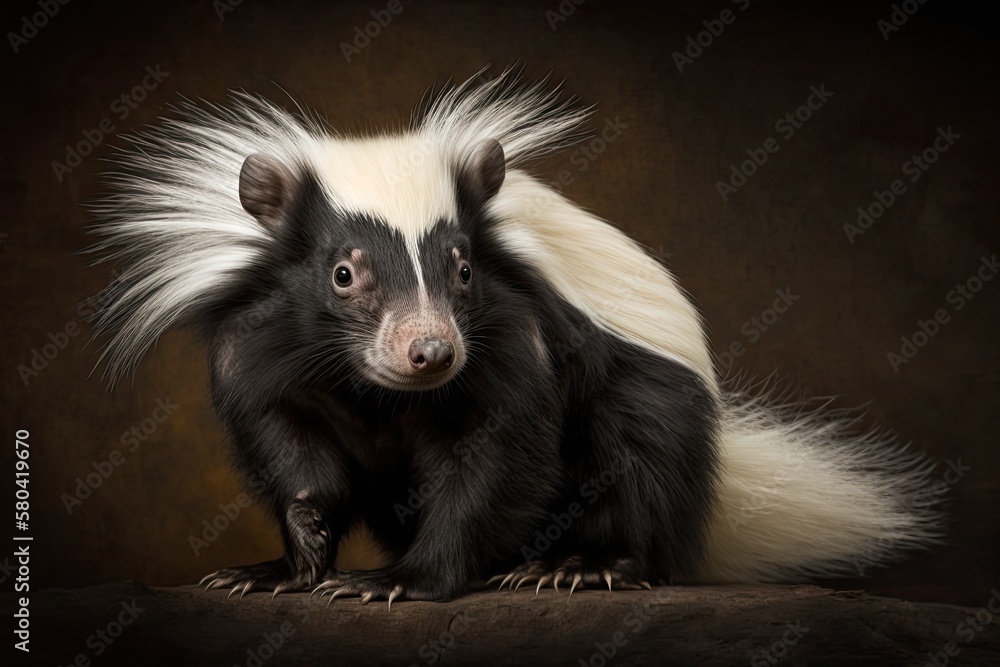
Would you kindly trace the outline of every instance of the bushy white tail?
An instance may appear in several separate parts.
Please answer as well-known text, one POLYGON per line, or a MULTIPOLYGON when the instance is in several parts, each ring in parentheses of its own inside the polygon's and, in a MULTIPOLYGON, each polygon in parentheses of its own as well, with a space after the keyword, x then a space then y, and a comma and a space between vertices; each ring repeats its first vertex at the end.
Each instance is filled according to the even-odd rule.
POLYGON ((905 551, 939 542, 943 532, 940 512, 935 509, 943 498, 932 493, 928 481, 934 467, 923 456, 897 444, 894 436, 874 431, 859 436, 854 433, 858 419, 847 414, 799 404, 779 405, 765 398, 749 398, 739 393, 726 394, 720 438, 722 471, 716 508, 708 530, 706 559, 696 581, 706 583, 803 580, 808 577, 863 576, 870 567, 892 561, 905 551))

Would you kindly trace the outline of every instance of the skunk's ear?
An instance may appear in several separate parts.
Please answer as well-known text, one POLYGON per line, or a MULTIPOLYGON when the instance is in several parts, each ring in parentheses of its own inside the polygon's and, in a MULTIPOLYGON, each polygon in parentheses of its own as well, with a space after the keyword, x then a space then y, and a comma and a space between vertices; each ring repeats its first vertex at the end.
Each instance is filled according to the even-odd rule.
POLYGON ((460 190, 463 198, 467 204, 477 207, 483 205, 495 196, 504 182, 506 168, 504 150, 496 139, 488 139, 481 142, 476 146, 472 156, 465 164, 460 175, 460 190))
POLYGON ((245 210, 266 226, 273 227, 280 225, 283 219, 283 214, 290 203, 293 196, 295 180, 291 170, 274 157, 262 154, 252 154, 244 160, 239 179, 239 196, 241 204, 245 210))

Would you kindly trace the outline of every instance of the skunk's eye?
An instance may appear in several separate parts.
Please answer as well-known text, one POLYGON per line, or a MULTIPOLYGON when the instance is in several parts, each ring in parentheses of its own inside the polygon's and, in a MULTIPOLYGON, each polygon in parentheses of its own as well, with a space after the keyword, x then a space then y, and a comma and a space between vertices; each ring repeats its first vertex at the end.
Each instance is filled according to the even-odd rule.
POLYGON ((471 266, 466 262, 462 262, 459 272, 460 278, 463 284, 467 284, 470 282, 472 274, 471 266))
POLYGON ((336 266, 333 273, 334 277, 334 282, 336 287, 345 288, 350 286, 353 282, 353 275, 349 263, 341 263, 336 266))

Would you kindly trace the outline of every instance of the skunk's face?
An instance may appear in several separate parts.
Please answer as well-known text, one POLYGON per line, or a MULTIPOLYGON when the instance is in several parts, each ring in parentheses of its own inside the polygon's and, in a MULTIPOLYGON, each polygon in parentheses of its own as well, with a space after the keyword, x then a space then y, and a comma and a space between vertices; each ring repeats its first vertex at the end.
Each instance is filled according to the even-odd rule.
POLYGON ((410 391, 428 390, 445 384, 460 372, 467 359, 466 331, 470 310, 477 293, 468 240, 451 224, 441 223, 420 239, 415 255, 409 251, 400 234, 381 222, 360 219, 347 222, 344 227, 353 230, 337 245, 325 265, 328 314, 337 327, 335 334, 345 345, 353 366, 366 378, 377 385, 391 389, 410 391))
MULTIPOLYGON (((274 271, 296 314, 288 324, 305 343, 342 354, 357 373, 380 387, 405 391, 424 391, 442 386, 459 374, 467 360, 470 319, 480 295, 470 239, 457 219, 475 215, 503 183, 503 150, 495 141, 483 147, 459 173, 443 165, 401 175, 370 165, 393 164, 392 148, 375 143, 338 146, 331 164, 320 163, 318 175, 305 168, 300 174, 266 156, 252 155, 245 161, 240 180, 240 197, 244 208, 270 229, 281 251, 274 271)), ((316 363, 325 362, 320 351, 316 363)))

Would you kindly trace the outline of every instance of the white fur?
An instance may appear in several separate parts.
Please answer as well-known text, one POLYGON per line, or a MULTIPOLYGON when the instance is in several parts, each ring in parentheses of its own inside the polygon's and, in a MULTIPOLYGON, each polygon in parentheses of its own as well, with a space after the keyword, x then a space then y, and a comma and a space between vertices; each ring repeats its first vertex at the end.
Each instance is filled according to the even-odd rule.
POLYGON ((712 391, 717 389, 711 358, 699 315, 669 273, 636 243, 616 228, 574 205, 557 193, 519 170, 511 170, 489 213, 503 220, 498 233, 505 246, 537 268, 567 301, 590 317, 598 326, 654 352, 668 357, 697 372, 712 391))
POLYGON ((418 280, 419 293, 426 301, 426 292, 418 252, 418 243, 424 232, 440 220, 455 222, 457 215, 457 202, 448 156, 432 141, 418 135, 408 134, 400 136, 385 136, 363 139, 330 138, 320 142, 319 149, 314 152, 312 163, 335 205, 346 212, 365 212, 377 217, 402 233, 418 280))
POLYGON ((459 166, 472 157, 477 146, 486 139, 496 139, 503 148, 508 168, 520 166, 571 145, 574 139, 582 136, 581 127, 590 114, 589 110, 576 108, 571 100, 561 100, 558 87, 548 87, 546 79, 528 87, 520 84, 514 73, 508 70, 495 79, 479 82, 477 76, 439 96, 422 116, 416 118, 415 127, 420 135, 427 137, 459 166))
POLYGON ((206 104, 203 109, 187 101, 178 108, 182 118, 169 120, 140 134, 124 137, 134 148, 119 151, 115 158, 118 169, 107 176, 117 192, 92 207, 102 221, 99 231, 108 238, 91 249, 124 264, 118 283, 119 293, 97 318, 97 334, 111 334, 102 357, 112 381, 130 372, 148 348, 171 326, 197 307, 211 300, 230 276, 251 262, 268 238, 267 230, 242 209, 238 197, 239 174, 245 157, 256 152, 267 153, 296 166, 310 149, 315 128, 260 99, 238 94, 229 109, 206 104))
POLYGON ((903 549, 931 544, 940 531, 930 503, 919 502, 930 471, 921 457, 893 448, 884 436, 849 436, 855 420, 770 407, 764 399, 750 400, 719 388, 699 315, 670 274, 623 233, 573 204, 517 167, 571 143, 589 112, 575 109, 542 83, 524 88, 510 72, 482 84, 470 81, 437 98, 408 132, 365 138, 335 137, 313 122, 302 121, 260 99, 239 94, 229 108, 183 103, 180 116, 130 139, 135 147, 116 156, 122 171, 110 177, 119 192, 96 205, 106 240, 94 248, 125 263, 118 294, 98 319, 98 332, 111 334, 104 356, 112 380, 129 371, 163 331, 215 297, 231 276, 252 261, 270 239, 269 232, 239 206, 238 177, 244 159, 252 153, 268 153, 294 168, 310 168, 322 181, 334 207, 374 214, 404 235, 417 271, 416 248, 422 233, 439 220, 454 221, 457 207, 452 178, 483 140, 496 138, 504 148, 508 169, 506 181, 490 207, 502 243, 537 268, 563 298, 589 316, 598 327, 692 369, 718 399, 723 415, 718 433, 723 467, 700 581, 792 580, 814 575, 849 574, 894 557, 903 549))
POLYGON ((933 467, 924 457, 897 444, 893 435, 873 431, 857 436, 857 418, 800 403, 782 405, 765 397, 728 393, 720 435, 722 463, 717 502, 709 528, 705 563, 694 580, 705 583, 771 581, 798 581, 808 577, 867 575, 872 568, 898 558, 903 551, 937 543, 941 535, 940 514, 934 509, 942 498, 927 492, 933 467))

